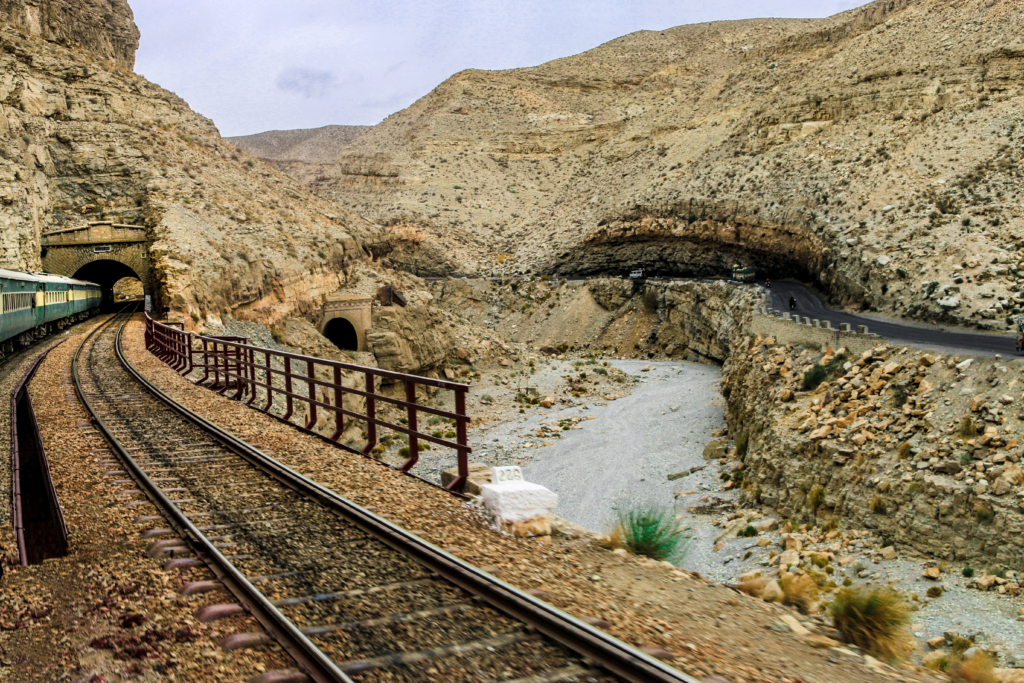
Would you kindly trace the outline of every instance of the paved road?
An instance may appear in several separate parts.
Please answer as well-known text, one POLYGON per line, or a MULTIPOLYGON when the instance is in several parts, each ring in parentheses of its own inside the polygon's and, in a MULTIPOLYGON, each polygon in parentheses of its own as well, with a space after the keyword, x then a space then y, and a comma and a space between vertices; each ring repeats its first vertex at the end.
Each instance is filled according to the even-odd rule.
POLYGON ((1003 333, 972 333, 950 332, 934 327, 886 322, 833 310, 828 308, 822 296, 812 289, 802 284, 789 281, 773 281, 769 289, 771 306, 779 311, 789 311, 789 300, 791 296, 798 302, 794 314, 814 319, 829 320, 835 328, 840 323, 848 323, 852 326, 867 325, 869 331, 890 339, 930 347, 942 347, 987 353, 1016 354, 1014 336, 1003 333))

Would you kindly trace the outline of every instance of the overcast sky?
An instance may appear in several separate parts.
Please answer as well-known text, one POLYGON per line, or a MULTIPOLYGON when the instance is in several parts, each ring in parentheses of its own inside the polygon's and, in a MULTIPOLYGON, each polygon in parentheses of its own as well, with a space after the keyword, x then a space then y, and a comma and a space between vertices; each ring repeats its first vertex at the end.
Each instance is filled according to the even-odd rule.
POLYGON ((198 112, 213 119, 225 137, 279 129, 309 128, 332 124, 374 124, 415 101, 451 75, 465 68, 502 69, 534 65, 587 50, 616 37, 642 29, 659 30, 687 23, 759 17, 825 17, 862 4, 866 0, 689 0, 212 0, 129 0, 142 35, 135 71, 184 98, 198 112))

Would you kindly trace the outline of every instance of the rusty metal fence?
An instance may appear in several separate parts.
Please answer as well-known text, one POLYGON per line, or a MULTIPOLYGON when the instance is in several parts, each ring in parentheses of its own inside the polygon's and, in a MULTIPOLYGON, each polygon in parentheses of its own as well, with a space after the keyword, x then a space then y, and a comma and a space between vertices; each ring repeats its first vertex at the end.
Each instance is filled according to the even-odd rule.
POLYGON ((419 460, 421 441, 456 450, 458 459, 458 477, 445 488, 451 491, 461 491, 468 476, 468 457, 472 450, 468 444, 467 429, 471 419, 466 414, 466 395, 470 386, 463 384, 285 352, 251 345, 242 337, 214 337, 185 332, 181 323, 155 321, 146 314, 145 347, 184 377, 199 373, 191 381, 284 421, 303 431, 323 436, 339 446, 369 457, 378 444, 378 427, 408 436, 409 456, 399 469, 409 473, 419 460), (454 412, 417 403, 419 385, 454 392, 454 412), (347 418, 364 423, 367 437, 362 450, 352 449, 339 442, 345 428, 347 418), (455 424, 455 441, 442 429, 430 434, 420 430, 420 414, 438 417, 455 424), (377 414, 378 404, 391 404, 404 410, 405 425, 382 420, 377 414), (383 395, 379 389, 381 381, 404 383, 404 399, 383 395), (333 434, 326 436, 314 430, 319 421, 320 411, 333 415, 333 434), (346 371, 361 375, 363 389, 342 386, 342 373, 346 371), (355 411, 345 406, 346 395, 365 399, 365 413, 355 411), (297 413, 307 413, 304 422, 296 422, 297 413))

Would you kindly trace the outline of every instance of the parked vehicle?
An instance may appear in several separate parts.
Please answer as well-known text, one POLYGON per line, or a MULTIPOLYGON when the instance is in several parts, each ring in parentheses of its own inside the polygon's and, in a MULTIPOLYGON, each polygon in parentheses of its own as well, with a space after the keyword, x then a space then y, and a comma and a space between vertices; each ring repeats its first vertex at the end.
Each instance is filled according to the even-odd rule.
POLYGON ((631 271, 629 275, 630 279, 643 279, 645 276, 645 272, 643 268, 639 269, 635 269, 631 271))
POLYGON ((754 282, 756 275, 756 270, 751 267, 745 267, 737 264, 733 267, 732 278, 737 281, 745 283, 754 282))
POLYGON ((26 346, 56 329, 60 329, 91 316, 99 311, 102 296, 100 285, 56 275, 24 273, 0 269, 0 357, 13 352, 17 346, 26 346))

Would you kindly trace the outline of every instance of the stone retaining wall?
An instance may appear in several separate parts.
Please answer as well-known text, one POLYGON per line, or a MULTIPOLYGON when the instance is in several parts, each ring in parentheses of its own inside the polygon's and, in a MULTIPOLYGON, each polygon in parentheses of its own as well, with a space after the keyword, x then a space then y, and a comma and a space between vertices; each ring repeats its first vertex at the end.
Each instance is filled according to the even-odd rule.
POLYGON ((842 323, 838 329, 832 327, 830 321, 823 321, 782 313, 777 316, 769 313, 767 309, 761 308, 753 314, 750 332, 754 335, 760 334, 774 337, 781 344, 817 344, 823 348, 829 346, 834 348, 845 347, 852 352, 858 354, 873 348, 880 343, 882 337, 868 332, 866 326, 858 326, 856 331, 851 330, 848 324, 842 323))

